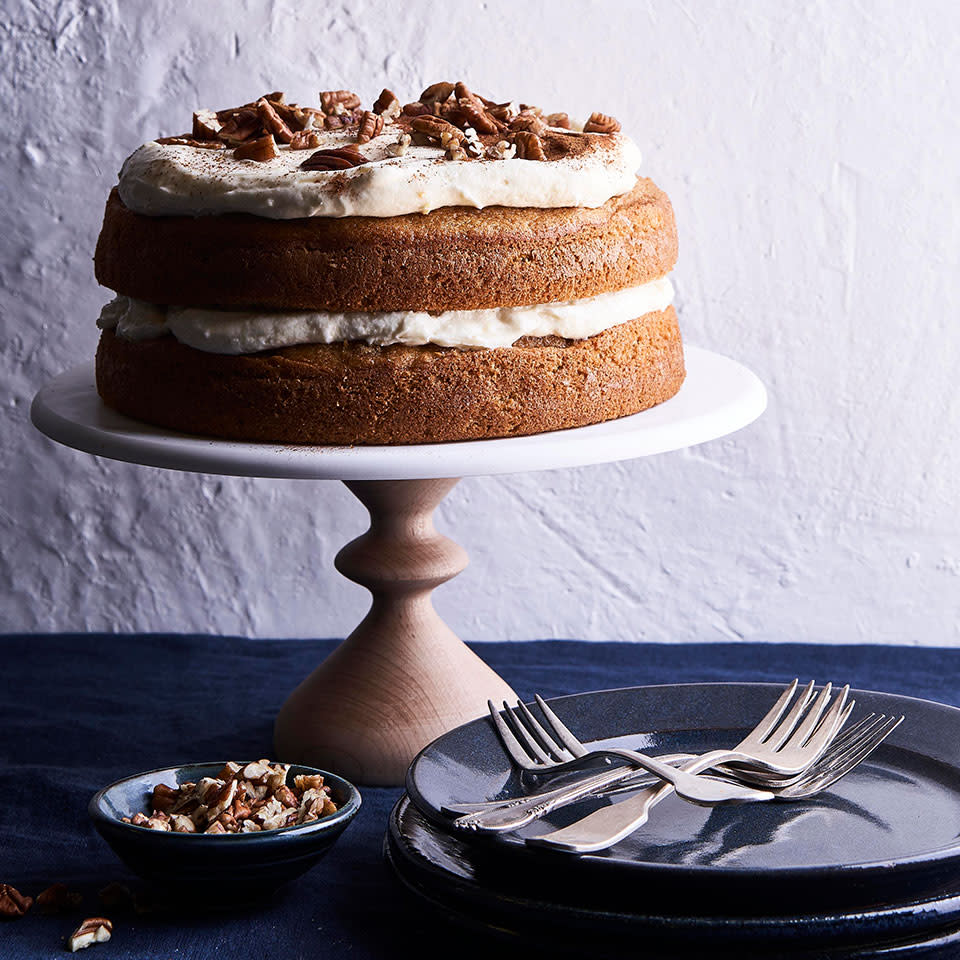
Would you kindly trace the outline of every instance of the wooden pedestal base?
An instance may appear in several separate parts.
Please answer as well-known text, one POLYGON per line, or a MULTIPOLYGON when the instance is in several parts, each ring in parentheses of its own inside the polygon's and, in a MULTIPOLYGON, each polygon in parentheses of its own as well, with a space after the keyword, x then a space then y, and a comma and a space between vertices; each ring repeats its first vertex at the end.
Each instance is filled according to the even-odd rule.
POLYGON ((467 564, 466 551, 434 530, 432 511, 456 483, 456 479, 353 481, 345 483, 370 511, 371 529, 339 551, 335 566, 346 577, 368 588, 374 597, 370 611, 350 636, 292 693, 277 716, 274 741, 278 759, 326 768, 359 783, 373 785, 402 785, 408 765, 419 750, 441 734, 486 712, 486 701, 517 698, 509 686, 458 639, 436 613, 429 598, 433 589, 459 573, 467 564))

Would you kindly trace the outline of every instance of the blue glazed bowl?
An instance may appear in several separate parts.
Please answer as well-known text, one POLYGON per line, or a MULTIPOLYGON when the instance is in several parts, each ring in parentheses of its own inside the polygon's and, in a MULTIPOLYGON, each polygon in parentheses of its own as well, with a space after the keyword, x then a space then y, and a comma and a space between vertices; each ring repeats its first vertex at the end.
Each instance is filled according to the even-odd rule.
POLYGON ((161 783, 172 786, 214 775, 223 768, 225 760, 157 769, 121 779, 96 793, 87 808, 96 829, 130 870, 173 895, 194 897, 198 903, 261 895, 303 874, 326 854, 357 813, 362 801, 357 787, 337 775, 302 765, 291 765, 288 775, 288 783, 298 774, 322 774, 339 809, 334 813, 306 824, 261 832, 213 835, 157 831, 123 822, 121 818, 148 811, 154 786, 161 783))

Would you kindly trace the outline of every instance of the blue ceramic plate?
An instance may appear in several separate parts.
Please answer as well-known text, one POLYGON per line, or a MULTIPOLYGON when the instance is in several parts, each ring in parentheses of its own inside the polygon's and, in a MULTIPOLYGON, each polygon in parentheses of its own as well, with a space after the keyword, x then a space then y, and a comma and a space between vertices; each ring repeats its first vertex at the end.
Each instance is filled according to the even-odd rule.
MULTIPOLYGON (((568 882, 551 886, 515 875, 514 871, 485 862, 461 835, 454 836, 431 824, 404 796, 392 812, 385 844, 386 861, 405 888, 424 906, 432 922, 438 914, 498 940, 497 949, 486 948, 482 953, 497 956, 642 957, 646 960, 704 960, 757 960, 770 958, 852 960, 954 960, 960 952, 960 883, 935 895, 909 898, 900 904, 859 909, 818 911, 797 915, 781 912, 772 915, 736 916, 715 909, 715 903, 686 900, 690 913, 664 913, 648 907, 650 889, 642 884, 620 885, 616 894, 610 886, 568 882), (504 951, 501 944, 514 944, 515 951, 504 951)), ((480 955, 483 939, 471 941, 480 955)))
MULTIPOLYGON (((657 807, 648 825, 606 852, 581 857, 524 846, 523 837, 544 831, 543 824, 533 824, 513 835, 473 836, 465 841, 478 860, 548 884, 589 883, 612 888, 628 883, 631 890, 643 890, 646 903, 664 911, 696 913, 704 903, 731 913, 781 913, 894 904, 942 889, 960 879, 960 710, 932 702, 873 692, 856 691, 856 716, 872 711, 906 716, 906 720, 869 760, 821 795, 802 802, 702 808, 672 797, 657 807)), ((732 746, 764 715, 783 688, 775 684, 723 683, 640 687, 556 698, 550 705, 579 738, 591 745, 616 744, 655 753, 692 752, 732 746)), ((443 830, 450 825, 440 811, 445 804, 502 797, 525 792, 487 717, 457 728, 428 746, 410 766, 407 792, 420 812, 443 830)), ((548 827, 562 826, 603 800, 593 800, 549 816, 548 827)))
POLYGON ((269 831, 219 835, 161 832, 123 822, 121 818, 147 811, 153 789, 160 782, 171 786, 217 774, 226 761, 157 769, 125 778, 102 789, 90 801, 88 811, 97 831, 131 869, 145 879, 170 891, 200 895, 204 901, 215 895, 235 899, 237 891, 266 892, 302 874, 326 854, 357 813, 362 802, 358 790, 342 777, 314 768, 292 765, 288 773, 288 783, 298 774, 322 774, 339 809, 332 814, 306 824, 269 831))

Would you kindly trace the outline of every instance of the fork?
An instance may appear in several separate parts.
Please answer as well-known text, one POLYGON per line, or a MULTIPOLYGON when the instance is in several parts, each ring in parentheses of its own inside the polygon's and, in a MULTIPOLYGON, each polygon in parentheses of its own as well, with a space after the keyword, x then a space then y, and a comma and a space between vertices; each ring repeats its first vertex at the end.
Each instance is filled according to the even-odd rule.
MULTIPOLYGON (((847 718, 852 705, 846 706, 849 687, 845 687, 827 710, 833 685, 827 684, 813 703, 814 683, 809 682, 787 716, 783 716, 795 693, 799 682, 794 679, 764 718, 733 750, 714 751, 696 760, 708 762, 698 770, 733 761, 750 764, 755 770, 737 769, 737 779, 775 774, 783 778, 798 776, 823 753, 847 718)), ((632 751, 615 749, 589 751, 568 729, 538 694, 536 701, 557 739, 552 738, 524 704, 519 703, 516 712, 504 704, 505 712, 512 722, 512 728, 489 701, 490 713, 507 752, 516 764, 525 770, 539 772, 568 770, 589 758, 606 757, 650 759, 632 751)), ((445 811, 456 815, 455 828, 494 831, 512 830, 572 801, 638 775, 634 766, 615 768, 568 785, 481 809, 466 810, 445 806, 445 811)), ((683 755, 658 759, 662 767, 671 760, 691 758, 683 755)))
MULTIPOLYGON (((618 803, 600 809, 567 827, 526 839, 526 843, 579 854, 599 851, 608 848, 643 825, 647 820, 651 809, 673 792, 669 784, 661 784, 647 789, 618 803)), ((810 797, 826 789, 861 763, 897 728, 904 718, 871 713, 837 738, 814 765, 788 785, 771 788, 778 800, 795 800, 810 797)), ((697 758, 684 765, 689 770, 701 769, 705 758, 697 758)))

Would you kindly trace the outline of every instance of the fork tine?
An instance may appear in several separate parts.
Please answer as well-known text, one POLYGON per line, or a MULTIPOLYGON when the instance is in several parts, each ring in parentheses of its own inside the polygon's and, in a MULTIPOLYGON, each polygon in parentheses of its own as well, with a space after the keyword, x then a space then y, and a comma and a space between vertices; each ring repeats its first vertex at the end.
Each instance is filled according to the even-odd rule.
POLYGON ((763 741, 774 728, 787 708, 797 689, 799 681, 796 677, 784 691, 771 709, 754 728, 749 737, 758 741, 763 741))
POLYGON ((812 704, 800 723, 790 737, 789 742, 799 745, 803 745, 807 743, 829 704, 833 688, 829 681, 823 688, 812 704))
POLYGON ((880 726, 858 743, 850 744, 846 750, 831 760, 830 765, 826 770, 821 770, 818 774, 798 783, 784 791, 781 795, 790 798, 799 798, 820 792, 839 780, 861 763, 898 727, 905 717, 882 717, 880 726))
POLYGON ((505 749, 515 764, 524 769, 530 769, 537 765, 532 762, 531 757, 517 739, 510 728, 497 709, 492 701, 488 700, 488 708, 498 734, 505 749))
POLYGON ((563 762, 573 758, 574 754, 562 746, 554 740, 522 701, 518 700, 517 706, 529 732, 554 759, 563 762))
POLYGON ((800 745, 806 748, 813 754, 818 756, 833 742, 849 713, 845 711, 849 693, 849 685, 845 685, 819 723, 809 735, 799 741, 800 745))
POLYGON ((507 702, 503 700, 503 712, 505 716, 505 722, 509 723, 515 736, 529 756, 537 761, 539 766, 552 766, 557 763, 541 746, 526 727, 520 718, 507 702))
POLYGON ((539 694, 535 694, 536 702, 554 733, 567 749, 576 756, 582 755, 584 748, 582 742, 577 738, 571 732, 556 715, 539 694))
POLYGON ((803 715, 813 695, 815 683, 812 679, 806 686, 795 704, 787 715, 776 727, 764 741, 767 746, 774 750, 779 749, 791 734, 803 715))

